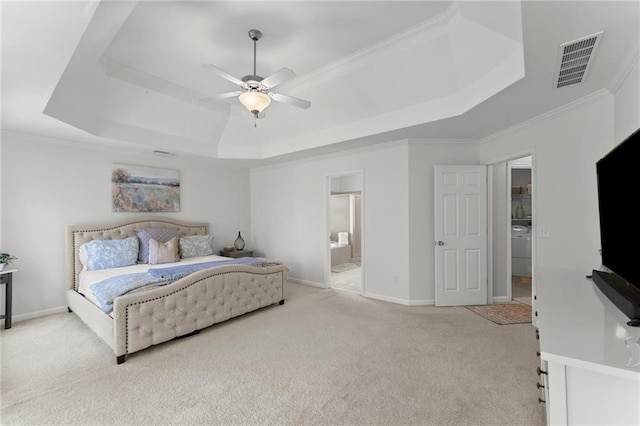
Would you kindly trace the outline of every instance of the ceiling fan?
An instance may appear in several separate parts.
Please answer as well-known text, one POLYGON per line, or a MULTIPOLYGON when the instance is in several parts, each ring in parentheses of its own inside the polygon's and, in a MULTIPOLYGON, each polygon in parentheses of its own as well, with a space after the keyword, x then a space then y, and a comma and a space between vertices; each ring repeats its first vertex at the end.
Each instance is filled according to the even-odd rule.
POLYGON ((247 33, 254 43, 254 55, 253 74, 238 78, 211 64, 203 64, 203 67, 213 71, 225 79, 239 86, 242 90, 224 93, 200 99, 201 101, 206 102, 216 99, 222 99, 238 97, 239 102, 243 105, 253 114, 256 120, 272 100, 305 109, 309 108, 311 104, 309 101, 278 93, 271 91, 277 86, 297 76, 291 69, 284 67, 264 78, 258 75, 256 71, 256 49, 257 41, 262 37, 262 33, 258 30, 252 29, 247 33))

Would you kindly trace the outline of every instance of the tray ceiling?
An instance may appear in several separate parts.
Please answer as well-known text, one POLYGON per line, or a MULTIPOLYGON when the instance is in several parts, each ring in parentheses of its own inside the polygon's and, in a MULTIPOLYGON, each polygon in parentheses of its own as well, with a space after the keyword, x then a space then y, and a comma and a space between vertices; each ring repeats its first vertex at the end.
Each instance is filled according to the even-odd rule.
POLYGON ((599 90, 608 88, 638 42, 640 9, 639 2, 587 1, 552 2, 526 1, 356 1, 352 2, 316 1, 201 1, 143 1, 139 2, 81 1, 73 2, 2 2, 2 128, 74 141, 141 151, 165 150, 182 156, 218 159, 244 159, 249 165, 407 138, 469 139, 477 140, 599 90), (273 102, 255 128, 253 118, 235 98, 211 103, 200 102, 199 98, 233 90, 237 87, 201 66, 209 62, 238 77, 252 73, 253 45, 246 32, 255 27, 264 33, 258 45, 257 74, 265 76, 284 66, 293 69, 298 77, 278 87, 278 91, 313 102, 308 111, 273 102), (602 41, 585 82, 557 89, 552 84, 558 45, 603 31, 602 41))

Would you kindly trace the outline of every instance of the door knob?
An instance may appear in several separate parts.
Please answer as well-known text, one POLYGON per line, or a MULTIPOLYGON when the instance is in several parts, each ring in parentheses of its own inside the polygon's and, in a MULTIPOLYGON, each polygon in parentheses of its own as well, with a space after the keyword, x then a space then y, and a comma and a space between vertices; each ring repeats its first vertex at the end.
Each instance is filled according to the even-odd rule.
POLYGON ((444 242, 440 240, 441 241, 437 241, 437 245, 439 246, 443 246, 445 244, 444 242))

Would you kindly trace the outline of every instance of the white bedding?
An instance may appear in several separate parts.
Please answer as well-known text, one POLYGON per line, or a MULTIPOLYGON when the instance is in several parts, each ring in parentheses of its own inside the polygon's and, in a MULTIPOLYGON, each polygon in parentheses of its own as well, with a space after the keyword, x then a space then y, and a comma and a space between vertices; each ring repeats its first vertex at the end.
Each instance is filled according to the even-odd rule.
POLYGON ((214 255, 209 256, 195 257, 181 260, 180 262, 168 263, 151 265, 149 264, 139 264, 123 267, 98 270, 88 271, 84 271, 79 274, 79 283, 78 292, 82 294, 95 305, 99 306, 90 288, 92 285, 111 277, 126 274, 146 272, 151 268, 160 268, 191 264, 201 263, 215 261, 228 261, 232 258, 214 255))

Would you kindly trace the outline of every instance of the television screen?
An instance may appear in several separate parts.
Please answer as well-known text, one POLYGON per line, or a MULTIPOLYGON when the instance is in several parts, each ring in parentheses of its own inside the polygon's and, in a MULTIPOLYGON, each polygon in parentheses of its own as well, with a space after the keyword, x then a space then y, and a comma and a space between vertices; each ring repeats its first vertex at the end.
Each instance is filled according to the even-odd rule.
POLYGON ((596 163, 601 245, 602 264, 608 271, 594 270, 592 276, 594 283, 611 302, 630 319, 628 326, 640 326, 640 248, 636 239, 639 233, 636 228, 633 209, 636 201, 634 197, 638 173, 635 171, 640 159, 640 129, 638 129, 596 163))
POLYGON ((640 290, 640 232, 633 207, 637 201, 636 196, 640 189, 640 128, 596 163, 600 222, 601 252, 603 265, 617 275, 640 290))

